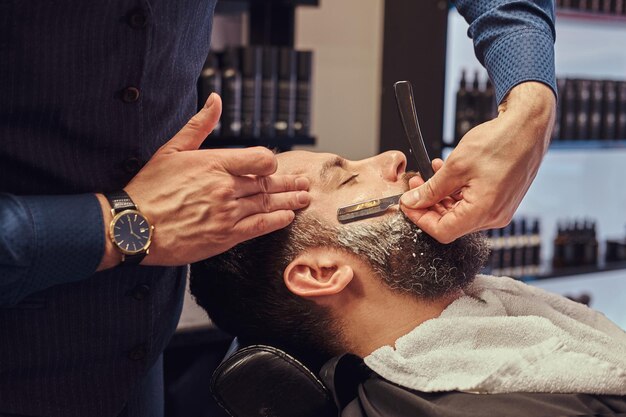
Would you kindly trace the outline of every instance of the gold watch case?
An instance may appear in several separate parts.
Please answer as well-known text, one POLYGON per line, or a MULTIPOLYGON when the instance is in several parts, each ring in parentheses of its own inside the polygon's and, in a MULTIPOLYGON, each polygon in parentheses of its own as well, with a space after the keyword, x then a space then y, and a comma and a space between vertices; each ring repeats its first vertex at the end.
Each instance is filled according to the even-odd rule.
POLYGON ((149 248, 151 244, 153 235, 154 227, 147 218, 144 214, 137 210, 127 209, 117 214, 116 215, 112 209, 111 211, 114 216, 110 223, 109 228, 109 238, 113 244, 115 248, 119 251, 124 255, 135 255, 142 252, 149 254, 149 248), (129 250, 121 246, 116 240, 114 236, 115 231, 115 227, 118 221, 123 217, 130 214, 135 214, 141 216, 148 223, 149 227, 149 233, 147 241, 142 247, 136 250, 129 250))

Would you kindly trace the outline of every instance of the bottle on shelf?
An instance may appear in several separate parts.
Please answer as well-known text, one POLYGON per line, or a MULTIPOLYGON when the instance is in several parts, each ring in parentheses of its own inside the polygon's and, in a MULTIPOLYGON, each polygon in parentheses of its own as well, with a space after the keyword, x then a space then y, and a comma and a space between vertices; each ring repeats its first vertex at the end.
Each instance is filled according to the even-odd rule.
POLYGON ((479 124, 493 119, 497 116, 497 109, 495 97, 495 89, 490 79, 491 78, 487 78, 484 89, 481 96, 480 103, 480 109, 479 116, 478 120, 479 124))
POLYGON ((590 80, 590 91, 591 95, 590 100, 590 109, 588 137, 584 139, 598 140, 601 136, 602 118, 603 93, 602 86, 603 84, 601 80, 590 80))
POLYGON ((294 136, 296 89, 296 72, 297 66, 296 53, 293 49, 285 48, 281 48, 279 52, 278 88, 277 105, 277 110, 275 128, 276 136, 294 136))
POLYGON ((294 130, 296 135, 302 135, 306 136, 310 135, 311 94, 312 57, 312 51, 297 51, 297 78, 295 119, 294 130))
POLYGON ((575 80, 567 79, 565 82, 563 98, 562 97, 563 111, 561 129, 561 139, 571 140, 575 138, 576 126, 576 95, 575 80))
POLYGON ((616 139, 626 139, 626 81, 620 81, 618 84, 617 95, 616 99, 618 104, 617 106, 616 129, 616 139))
POLYGON ((458 144, 459 140, 471 129, 471 121, 466 118, 466 108, 469 107, 469 92, 467 86, 466 71, 462 70, 460 83, 456 95, 455 122, 455 130, 454 145, 458 144))
POLYGON ((248 46, 240 49, 242 74, 242 82, 241 117, 242 121, 241 128, 241 135, 248 137, 259 137, 261 134, 261 105, 262 99, 261 95, 262 85, 262 48, 257 46, 248 46))
POLYGON ((557 235, 554 241, 554 248, 553 267, 556 269, 566 267, 595 266, 598 262, 598 245, 596 227, 596 223, 592 221, 583 220, 578 221, 559 223, 557 230, 557 235))
POLYGON ((237 137, 241 135, 242 85, 242 75, 240 69, 240 58, 239 49, 234 47, 228 47, 223 54, 223 70, 222 74, 223 78, 223 107, 221 119, 222 121, 222 135, 228 137, 237 137))
POLYGON ((589 118, 591 106, 591 84, 589 80, 581 79, 577 79, 575 82, 576 117, 576 133, 575 138, 579 140, 587 140, 590 138, 589 131, 589 118))
POLYGON ((557 0, 556 5, 557 9, 573 10, 597 14, 612 15, 622 15, 626 6, 625 0, 557 0))
POLYGON ((466 118, 470 124, 470 129, 476 126, 480 123, 480 113, 482 93, 480 86, 480 81, 479 72, 475 71, 471 87, 468 92, 469 92, 468 99, 468 105, 465 109, 466 114, 466 118))
POLYGON ((603 109, 602 132, 602 139, 609 140, 616 139, 615 123, 615 119, 617 108, 616 83, 611 80, 605 80, 603 92, 604 94, 603 109))
POLYGON ((626 262, 626 237, 620 239, 607 239, 606 244, 605 263, 621 262, 626 262))
POLYGON ((275 131, 278 83, 278 49, 275 47, 263 47, 263 63, 262 86, 261 124, 261 132, 264 137, 275 137, 275 131))

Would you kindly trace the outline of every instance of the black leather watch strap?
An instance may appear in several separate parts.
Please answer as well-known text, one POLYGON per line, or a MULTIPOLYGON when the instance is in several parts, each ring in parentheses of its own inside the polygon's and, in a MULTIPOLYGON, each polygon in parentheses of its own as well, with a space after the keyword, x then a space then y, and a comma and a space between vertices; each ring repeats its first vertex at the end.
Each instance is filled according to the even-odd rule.
POLYGON ((123 261, 121 265, 139 265, 146 255, 146 252, 140 252, 140 253, 133 255, 125 255, 123 261))
POLYGON ((105 194, 105 195, 115 214, 128 209, 137 210, 136 206, 130 197, 124 190, 105 194))

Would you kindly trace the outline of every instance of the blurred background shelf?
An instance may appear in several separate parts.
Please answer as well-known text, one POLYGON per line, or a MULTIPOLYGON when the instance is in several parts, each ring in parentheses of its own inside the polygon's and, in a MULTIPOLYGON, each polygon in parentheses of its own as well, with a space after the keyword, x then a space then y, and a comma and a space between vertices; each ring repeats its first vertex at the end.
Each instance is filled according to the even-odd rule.
POLYGON ((306 145, 315 145, 316 140, 315 137, 309 136, 277 137, 228 137, 219 136, 215 137, 210 137, 203 143, 202 148, 206 149, 209 148, 236 147, 262 146, 283 151, 291 150, 293 146, 306 145))
POLYGON ((626 140, 623 139, 619 140, 563 140, 553 141, 550 145, 550 150, 587 150, 610 149, 619 149, 626 150, 626 140))
POLYGON ((612 262, 601 266, 585 266, 557 268, 551 268, 539 275, 535 276, 525 276, 519 277, 519 279, 526 282, 564 277, 579 276, 604 272, 626 270, 626 262, 612 262))
POLYGON ((622 24, 626 23, 626 15, 619 15, 600 12, 582 11, 567 9, 557 9, 556 11, 557 19, 569 19, 577 21, 603 24, 609 22, 622 24))

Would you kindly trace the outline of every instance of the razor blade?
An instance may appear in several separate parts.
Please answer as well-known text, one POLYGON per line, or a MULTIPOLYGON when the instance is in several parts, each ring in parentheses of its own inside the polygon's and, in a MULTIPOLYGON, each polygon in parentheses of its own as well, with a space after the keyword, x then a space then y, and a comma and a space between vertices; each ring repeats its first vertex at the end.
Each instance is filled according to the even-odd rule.
POLYGON ((373 217, 385 212, 388 208, 399 203, 400 198, 402 194, 360 202, 355 204, 339 208, 337 214, 338 222, 345 223, 366 218, 373 217))

